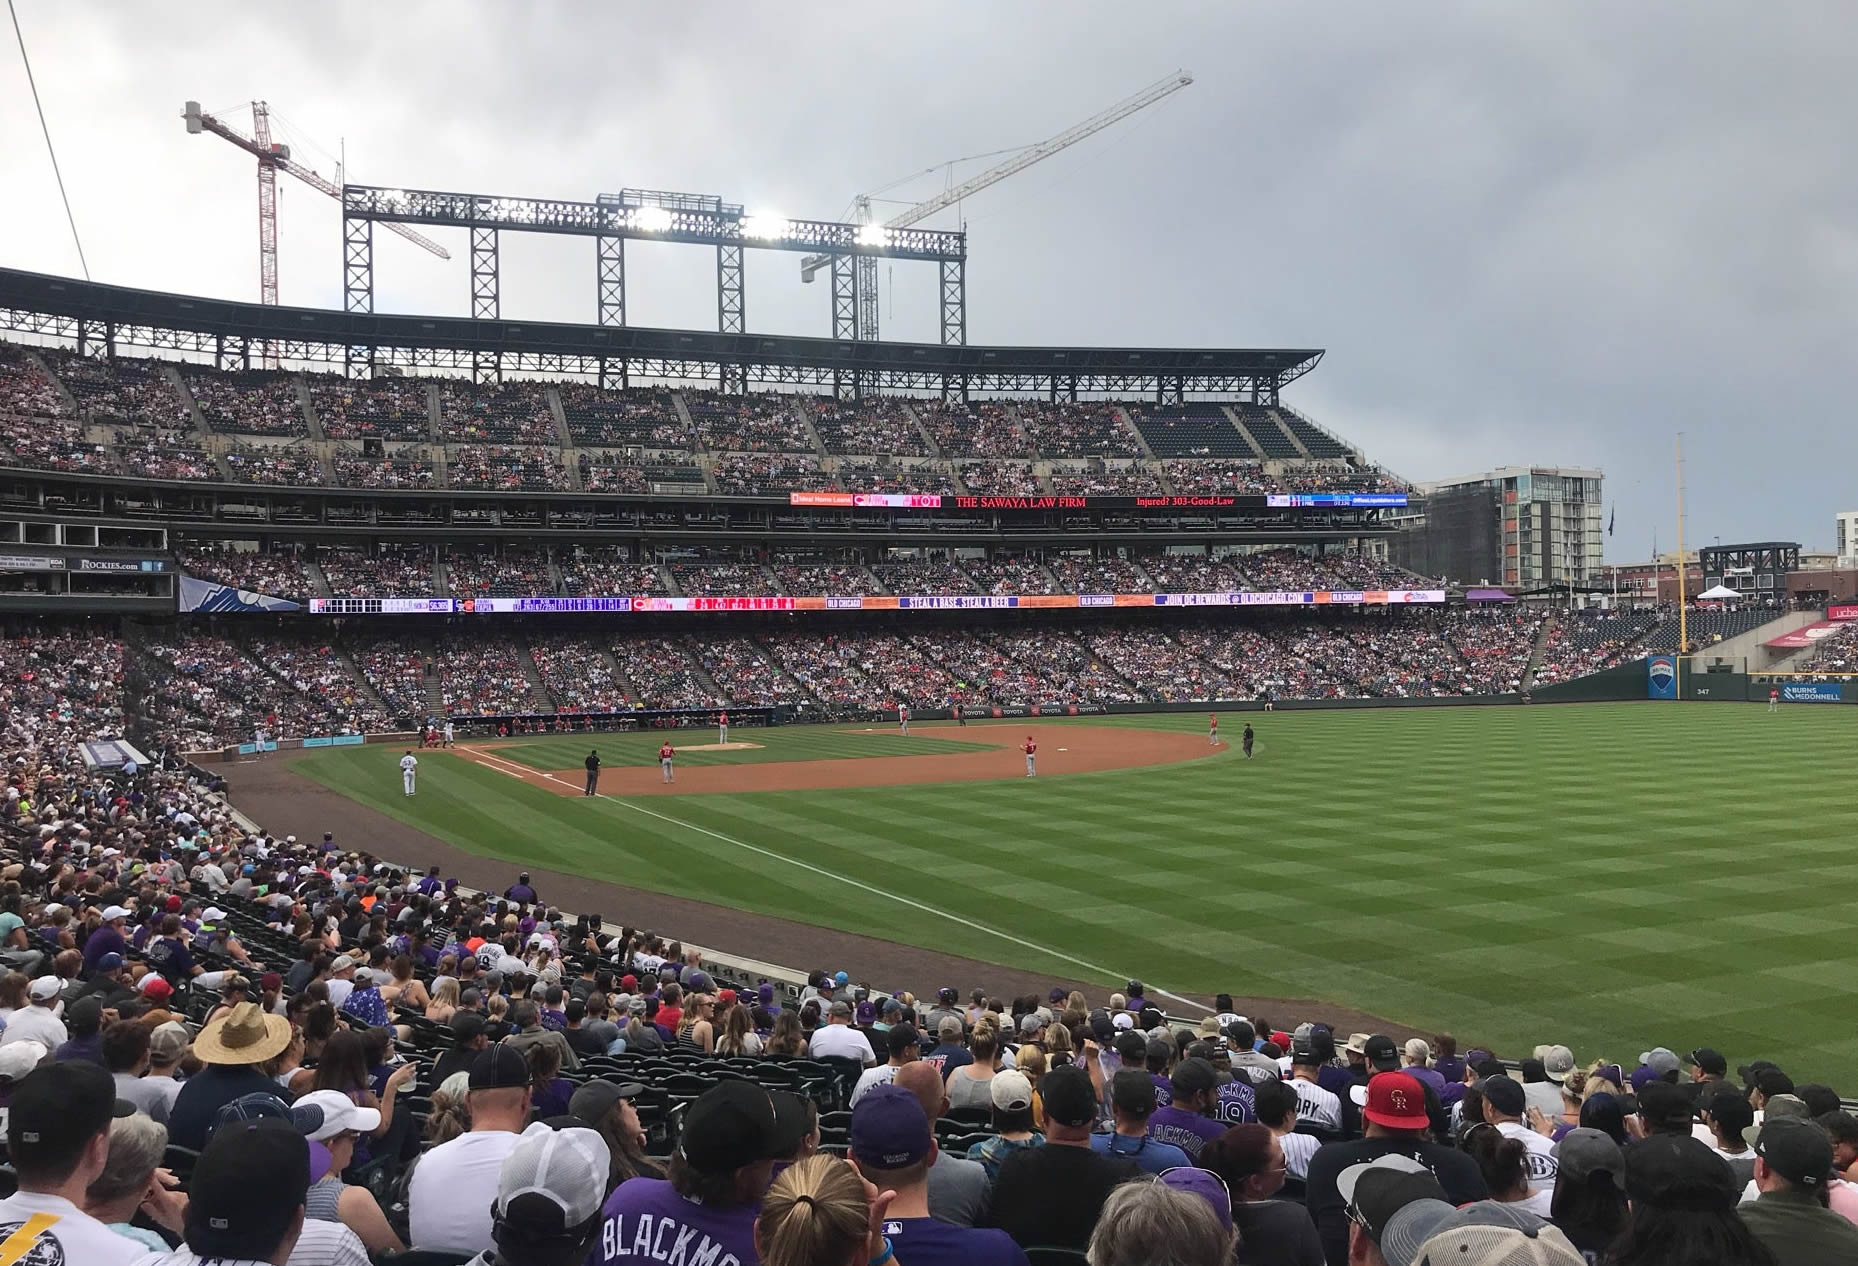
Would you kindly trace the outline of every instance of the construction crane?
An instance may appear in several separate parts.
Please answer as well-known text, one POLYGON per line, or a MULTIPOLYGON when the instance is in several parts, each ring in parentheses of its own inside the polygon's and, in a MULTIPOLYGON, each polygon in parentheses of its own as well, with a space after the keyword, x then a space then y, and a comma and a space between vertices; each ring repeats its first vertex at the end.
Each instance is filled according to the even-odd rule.
MULTIPOLYGON (((342 188, 306 166, 292 160, 288 146, 272 142, 268 104, 262 101, 252 101, 254 137, 247 137, 218 118, 203 112, 195 100, 184 104, 183 116, 188 134, 210 132, 258 158, 260 284, 262 305, 278 304, 276 209, 276 172, 283 171, 338 202, 343 198, 342 188)), ((449 251, 406 225, 388 223, 383 226, 442 259, 450 259, 449 251)))
MULTIPOLYGON (((1163 78, 1092 117, 1038 143, 1025 147, 994 167, 882 221, 880 229, 898 229, 920 222, 992 185, 1071 146, 1190 85, 1194 77, 1183 69, 1163 78)), ((855 256, 857 309, 857 339, 877 340, 879 325, 879 304, 876 255, 855 256)), ((865 226, 875 224, 871 193, 855 196, 852 221, 865 226)), ((832 264, 830 255, 813 255, 801 259, 801 280, 810 284, 818 272, 832 264)))

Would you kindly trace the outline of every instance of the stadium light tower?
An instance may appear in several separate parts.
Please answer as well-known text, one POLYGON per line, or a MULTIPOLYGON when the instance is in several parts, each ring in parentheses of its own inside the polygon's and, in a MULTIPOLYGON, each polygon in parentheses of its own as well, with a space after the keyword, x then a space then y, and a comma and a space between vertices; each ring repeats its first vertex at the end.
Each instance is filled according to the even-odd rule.
MULTIPOLYGON (((883 246, 891 232, 912 225, 1103 130, 1192 84, 1193 76, 1184 70, 1172 73, 1101 112, 1045 140, 1022 149, 994 167, 878 223, 873 212, 873 193, 856 194, 852 220, 862 226, 857 237, 862 245, 883 246)), ((853 269, 844 268, 839 256, 811 255, 801 261, 801 280, 810 284, 819 270, 832 267, 834 286, 835 336, 875 341, 879 336, 879 301, 876 257, 859 256, 853 269), (844 329, 841 307, 856 314, 850 329, 844 329)))

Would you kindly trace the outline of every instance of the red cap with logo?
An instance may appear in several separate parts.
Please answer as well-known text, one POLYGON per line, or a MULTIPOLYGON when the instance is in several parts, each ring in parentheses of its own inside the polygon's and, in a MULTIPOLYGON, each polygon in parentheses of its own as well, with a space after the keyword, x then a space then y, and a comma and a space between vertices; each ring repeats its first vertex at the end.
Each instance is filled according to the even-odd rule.
POLYGON ((1394 1129, 1423 1129, 1429 1125, 1425 1095, 1417 1079, 1405 1073, 1389 1072, 1376 1075, 1368 1082, 1367 1101, 1363 1109, 1363 1117, 1370 1122, 1394 1129))

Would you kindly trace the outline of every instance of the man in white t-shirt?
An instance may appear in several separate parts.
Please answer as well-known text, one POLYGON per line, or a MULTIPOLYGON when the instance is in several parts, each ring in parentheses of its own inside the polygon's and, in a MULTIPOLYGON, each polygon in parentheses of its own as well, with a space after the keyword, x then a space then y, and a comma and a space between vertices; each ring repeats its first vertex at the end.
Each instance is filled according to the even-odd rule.
POLYGON ((530 1077, 527 1063, 517 1048, 501 1043, 481 1050, 470 1067, 468 1101, 473 1129, 426 1152, 417 1160, 409 1186, 409 1247, 414 1250, 477 1254, 491 1243, 491 1207, 497 1197, 500 1168, 528 1123, 531 1108, 530 1077))
POLYGON ((343 954, 336 957, 333 961, 329 978, 325 982, 330 1004, 339 1013, 355 987, 354 974, 358 964, 353 957, 343 954))
POLYGON ((912 1025, 900 1024, 892 1027, 885 1033, 889 1055, 888 1063, 869 1068, 861 1075, 849 1099, 849 1106, 855 1106, 867 1090, 877 1085, 892 1083, 899 1068, 920 1058, 920 1038, 912 1025))
POLYGON ((1524 1124, 1522 1119, 1528 1105, 1523 1085, 1506 1075, 1486 1077, 1482 1083, 1485 1119, 1506 1138, 1521 1140, 1525 1148, 1525 1164, 1532 1192, 1552 1191, 1556 1180, 1558 1165, 1553 1142, 1549 1138, 1524 1124))
POLYGON ((809 1053, 813 1058, 832 1057, 855 1058, 868 1067, 877 1061, 869 1041, 861 1031, 851 1026, 852 1010, 850 1003, 839 1001, 832 1004, 829 1010, 827 1025, 814 1033, 809 1044, 809 1053))
POLYGON ((37 1068, 13 1086, 7 1125, 8 1148, 17 1173, 18 1191, 0 1203, 0 1225, 9 1231, 4 1246, 10 1260, 66 1266, 119 1266, 141 1255, 140 1243, 123 1236, 81 1210, 87 1187, 102 1174, 107 1162, 115 1098, 113 1078, 100 1065, 80 1059, 37 1068))
POLYGON ((31 982, 28 992, 29 1005, 14 1012, 7 1022, 5 1032, 0 1034, 0 1045, 27 1040, 37 1041, 53 1052, 70 1038, 66 1027, 57 1014, 60 984, 55 976, 41 976, 31 982))

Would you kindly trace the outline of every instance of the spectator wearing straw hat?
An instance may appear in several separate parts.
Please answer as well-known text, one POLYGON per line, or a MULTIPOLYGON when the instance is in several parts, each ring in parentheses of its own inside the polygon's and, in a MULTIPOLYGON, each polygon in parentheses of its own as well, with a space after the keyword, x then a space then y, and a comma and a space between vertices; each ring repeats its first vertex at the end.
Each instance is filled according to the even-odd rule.
POLYGON ((286 1018, 267 1014, 254 1002, 242 1002, 201 1030, 192 1043, 193 1051, 205 1066, 183 1084, 168 1115, 170 1142, 193 1150, 203 1147, 220 1107, 246 1094, 260 1092, 276 1094, 277 1085, 259 1066, 281 1054, 290 1045, 291 1027, 286 1018))

